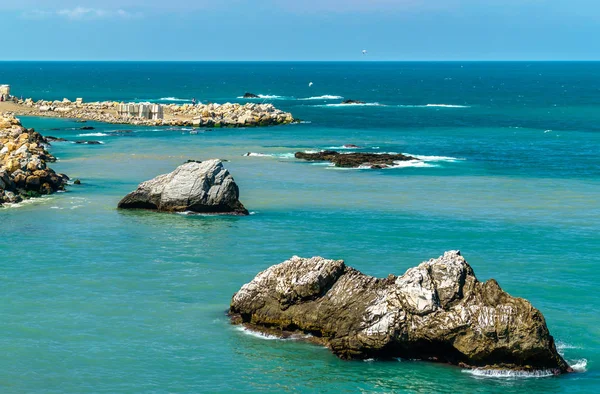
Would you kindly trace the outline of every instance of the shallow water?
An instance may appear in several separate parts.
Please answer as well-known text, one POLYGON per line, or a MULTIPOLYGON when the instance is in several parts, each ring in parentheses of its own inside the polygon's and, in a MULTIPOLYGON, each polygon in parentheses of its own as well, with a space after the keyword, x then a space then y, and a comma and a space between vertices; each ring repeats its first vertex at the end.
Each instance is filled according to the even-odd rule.
POLYGON ((599 92, 592 82, 600 77, 600 63, 252 63, 248 64, 146 63, 0 63, 0 79, 13 84, 13 93, 40 98, 148 99, 197 97, 201 101, 234 101, 246 91, 285 98, 269 100, 308 123, 261 129, 225 129, 190 133, 191 129, 157 129, 87 123, 97 130, 80 131, 81 124, 66 120, 22 118, 24 125, 57 137, 103 141, 103 146, 55 142, 50 150, 59 159, 53 168, 83 182, 58 194, 0 210, 1 232, 0 348, 5 352, 0 364, 1 392, 352 392, 592 392, 600 388, 600 347, 598 273, 600 238, 599 92), (481 280, 495 278, 510 294, 528 299, 542 311, 564 357, 582 372, 559 377, 508 377, 466 373, 459 368, 414 361, 382 362, 347 362, 336 359, 327 349, 293 340, 268 340, 231 327, 225 314, 232 294, 261 270, 293 255, 338 258, 370 275, 401 274, 408 268, 451 249, 460 249, 481 280), (171 170, 188 159, 205 159, 221 157, 241 188, 241 200, 253 214, 247 217, 208 217, 115 210, 118 200, 142 181, 171 170), (336 148, 346 143, 359 145, 361 151, 407 153, 423 157, 426 166, 408 166, 383 170, 344 170, 292 159, 294 151, 336 148), (341 96, 383 105, 336 107, 340 100, 296 100, 325 95, 341 96), (135 70, 138 79, 125 80, 122 71, 135 70), (463 107, 433 107, 426 104, 443 104, 463 107), (131 133, 113 133, 127 128, 131 133))

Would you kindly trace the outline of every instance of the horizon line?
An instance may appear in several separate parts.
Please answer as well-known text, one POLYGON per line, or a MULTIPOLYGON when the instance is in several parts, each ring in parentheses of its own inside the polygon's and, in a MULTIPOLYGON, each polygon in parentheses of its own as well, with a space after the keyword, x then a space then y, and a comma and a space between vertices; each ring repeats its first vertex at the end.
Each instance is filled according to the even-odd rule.
POLYGON ((600 59, 451 59, 447 60, 439 59, 433 59, 392 60, 365 60, 350 59, 336 60, 242 60, 166 60, 155 59, 139 60, 99 59, 1 59, 0 63, 17 62, 106 62, 133 62, 190 63, 239 63, 243 62, 266 63, 275 63, 298 62, 312 63, 325 62, 333 63, 338 62, 374 63, 413 62, 447 63, 470 62, 600 62, 600 59))

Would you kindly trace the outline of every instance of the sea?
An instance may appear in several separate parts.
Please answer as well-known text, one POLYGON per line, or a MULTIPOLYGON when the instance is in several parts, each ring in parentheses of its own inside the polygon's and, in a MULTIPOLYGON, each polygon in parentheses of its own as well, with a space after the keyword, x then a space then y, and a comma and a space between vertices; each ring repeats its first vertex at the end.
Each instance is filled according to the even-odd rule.
POLYGON ((0 209, 0 393, 426 393, 590 393, 600 391, 600 62, 364 62, 0 62, 0 83, 10 83, 13 95, 41 99, 144 101, 163 103, 269 102, 302 120, 297 124, 264 128, 210 129, 137 127, 87 122, 94 130, 79 130, 83 125, 67 119, 21 117, 22 124, 43 134, 74 140, 98 140, 100 146, 55 141, 49 151, 59 159, 51 167, 81 182, 60 193, 0 209), (400 275, 418 263, 458 248, 482 281, 494 278, 510 295, 526 298, 543 313, 560 352, 577 372, 561 376, 483 371, 413 360, 342 361, 322 346, 259 335, 230 324, 226 314, 232 295, 261 271, 294 255, 333 257, 372 276, 400 275), (208 216, 116 210, 118 201, 143 181, 171 171, 186 161, 221 158, 240 187, 242 202, 252 214, 246 217, 208 216), (294 159, 294 152, 326 149, 375 153, 388 152, 406 153, 421 158, 384 169, 345 169, 294 159), (365 104, 340 105, 343 99, 359 100, 365 104), (261 96, 257 99, 241 99, 246 91, 261 96))

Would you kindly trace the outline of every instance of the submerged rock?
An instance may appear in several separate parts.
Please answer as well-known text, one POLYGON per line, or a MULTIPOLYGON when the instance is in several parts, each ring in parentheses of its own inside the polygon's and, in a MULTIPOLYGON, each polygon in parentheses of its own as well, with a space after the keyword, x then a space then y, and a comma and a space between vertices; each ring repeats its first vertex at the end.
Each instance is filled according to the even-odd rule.
POLYGON ((102 143, 103 142, 92 140, 78 140, 74 142, 76 143, 74 144, 78 144, 95 145, 101 145, 102 143))
POLYGON ((51 136, 46 136, 45 138, 47 142, 64 142, 69 141, 63 138, 51 136))
POLYGON ((439 258, 430 260, 408 270, 400 277, 391 275, 383 279, 371 277, 345 265, 342 260, 329 260, 319 257, 307 259, 295 256, 258 274, 251 282, 244 285, 232 298, 230 312, 234 323, 243 323, 252 328, 271 332, 298 331, 310 334, 331 349, 335 354, 344 359, 397 358, 418 359, 449 363, 466 367, 513 369, 518 370, 552 370, 555 374, 572 371, 557 351, 542 314, 525 299, 513 297, 503 291, 494 279, 479 283, 472 269, 458 251, 449 251, 439 258))
POLYGON ((394 165, 396 161, 400 161, 419 160, 413 157, 401 154, 387 154, 365 153, 340 153, 336 151, 327 150, 316 153, 296 152, 295 158, 311 161, 328 161, 334 163, 336 167, 344 167, 357 168, 363 166, 374 168, 383 168, 394 165))
POLYGON ((127 195, 119 203, 117 207, 127 209, 148 209, 171 212, 177 212, 190 211, 200 213, 211 213, 245 215, 249 213, 239 200, 239 189, 228 170, 224 168, 220 160, 214 159, 201 162, 192 161, 179 166, 173 172, 159 176, 151 180, 141 183, 135 191, 127 195))

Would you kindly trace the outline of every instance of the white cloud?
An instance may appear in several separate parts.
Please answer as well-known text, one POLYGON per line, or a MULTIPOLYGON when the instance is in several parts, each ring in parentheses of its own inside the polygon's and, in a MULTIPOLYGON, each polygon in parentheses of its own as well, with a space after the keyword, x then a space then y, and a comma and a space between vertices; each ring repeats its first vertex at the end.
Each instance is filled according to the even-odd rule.
POLYGON ((35 9, 22 13, 22 17, 26 19, 45 19, 53 17, 60 17, 75 21, 95 19, 106 19, 110 18, 115 19, 127 19, 141 17, 142 13, 134 13, 121 9, 114 9, 114 10, 95 8, 89 8, 79 6, 72 8, 68 8, 52 11, 35 9))

